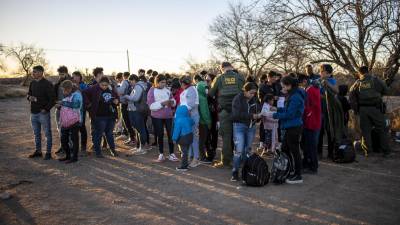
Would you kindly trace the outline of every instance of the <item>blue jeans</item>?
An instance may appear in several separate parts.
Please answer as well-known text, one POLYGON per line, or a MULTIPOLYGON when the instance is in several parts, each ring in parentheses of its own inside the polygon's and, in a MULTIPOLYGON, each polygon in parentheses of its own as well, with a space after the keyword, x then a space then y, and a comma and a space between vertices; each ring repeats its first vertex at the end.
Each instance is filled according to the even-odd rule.
POLYGON ((193 157, 195 159, 199 159, 199 125, 200 115, 198 114, 196 114, 190 117, 194 120, 194 124, 192 128, 193 134, 193 142, 191 146, 190 144, 189 151, 189 158, 193 157))
POLYGON ((141 145, 145 145, 147 141, 147 133, 146 129, 145 118, 142 113, 135 111, 130 111, 128 112, 129 116, 129 119, 131 124, 136 130, 139 134, 140 140, 141 145))
POLYGON ((233 123, 233 135, 235 148, 234 152, 233 161, 233 167, 232 171, 236 173, 239 169, 242 160, 246 159, 247 158, 249 153, 250 153, 251 147, 255 136, 256 130, 256 126, 252 126, 251 129, 248 125, 241 123, 233 123))
POLYGON ((115 150, 115 146, 113 132, 115 124, 115 120, 111 117, 96 117, 94 120, 94 138, 93 142, 94 146, 94 149, 97 155, 101 155, 101 150, 100 146, 103 133, 105 134, 107 141, 108 144, 112 150, 115 150))
POLYGON ((318 167, 318 148, 319 134, 319 130, 315 130, 305 129, 303 131, 303 136, 302 140, 303 144, 303 156, 304 154, 303 163, 303 167, 311 169, 313 171, 317 171, 318 167))
POLYGON ((41 128, 43 127, 45 134, 47 142, 47 153, 51 153, 52 145, 52 138, 50 112, 46 112, 48 113, 43 113, 31 114, 31 123, 33 130, 35 138, 35 143, 36 151, 41 152, 41 128))

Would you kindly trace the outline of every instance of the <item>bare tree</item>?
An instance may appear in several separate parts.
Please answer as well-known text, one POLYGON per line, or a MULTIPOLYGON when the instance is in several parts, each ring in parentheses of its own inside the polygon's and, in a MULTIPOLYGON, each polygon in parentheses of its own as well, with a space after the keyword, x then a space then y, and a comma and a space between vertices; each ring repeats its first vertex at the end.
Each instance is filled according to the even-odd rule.
POLYGON ((213 57, 203 62, 199 62, 192 58, 193 57, 189 57, 185 60, 186 64, 186 67, 184 68, 187 72, 191 74, 195 74, 199 73, 204 70, 205 70, 210 73, 217 74, 221 73, 220 72, 220 66, 222 62, 217 59, 213 57))
POLYGON ((7 69, 7 67, 5 63, 4 54, 4 47, 0 42, 0 71, 1 71, 5 72, 7 69))
POLYGON ((40 48, 36 48, 34 45, 21 43, 17 46, 3 47, 2 50, 4 53, 6 57, 10 57, 18 62, 19 66, 19 71, 25 74, 25 76, 21 83, 21 85, 27 85, 27 83, 29 79, 31 74, 31 70, 34 65, 41 65, 45 67, 47 66, 47 60, 45 59, 45 55, 44 50, 40 48))
POLYGON ((387 59, 385 63, 385 73, 388 78, 393 78, 398 71, 399 67, 400 51, 400 10, 400 1, 382 0, 274 0, 265 2, 265 17, 271 15, 275 18, 278 25, 284 27, 285 31, 298 37, 305 41, 306 47, 312 51, 311 57, 315 59, 313 63, 322 62, 327 62, 336 64, 351 73, 353 73, 362 65, 367 65, 370 69, 374 68, 377 59, 387 59))
POLYGON ((281 69, 287 73, 290 72, 299 72, 303 70, 308 61, 310 61, 309 52, 305 45, 304 46, 303 40, 294 35, 288 34, 287 35, 283 35, 279 38, 277 52, 276 56, 271 63, 275 66, 281 69))
POLYGON ((258 13, 255 11, 257 3, 247 6, 240 3, 236 5, 229 4, 229 11, 225 14, 218 16, 210 26, 209 29, 212 36, 211 44, 224 59, 233 63, 235 63, 242 67, 251 75, 258 76, 276 55, 276 49, 274 33, 272 31, 271 27, 265 25, 266 21, 262 24, 259 23, 258 13))

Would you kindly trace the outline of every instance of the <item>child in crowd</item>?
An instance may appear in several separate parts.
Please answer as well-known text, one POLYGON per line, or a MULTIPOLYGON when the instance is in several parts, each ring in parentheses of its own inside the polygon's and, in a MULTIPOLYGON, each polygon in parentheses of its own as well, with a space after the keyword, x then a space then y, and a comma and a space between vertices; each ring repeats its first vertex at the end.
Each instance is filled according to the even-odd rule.
MULTIPOLYGON (((273 108, 274 100, 274 96, 269 94, 264 97, 264 103, 262 108, 263 120, 263 127, 265 135, 264 144, 264 149, 267 149, 267 153, 266 151, 267 156, 271 156, 275 151, 276 148, 278 144, 278 129, 279 121, 270 117, 265 116, 263 115, 267 112, 277 111, 277 110, 274 106, 273 108)), ((261 155, 264 155, 264 150, 263 152, 261 155)))
POLYGON ((177 171, 188 171, 188 155, 189 149, 193 141, 193 135, 192 126, 194 125, 194 121, 190 116, 189 111, 186 105, 179 105, 175 114, 174 125, 173 136, 172 138, 174 142, 178 144, 181 152, 182 156, 181 166, 176 168, 177 171))
POLYGON ((73 85, 72 81, 66 80, 61 83, 60 87, 62 88, 64 98, 56 105, 60 107, 60 116, 61 138, 61 145, 66 154, 64 158, 60 158, 59 161, 63 161, 67 163, 73 163, 78 161, 79 137, 79 132, 81 124, 83 120, 82 115, 83 105, 83 101, 82 96, 80 92, 77 87, 73 85), (72 142, 72 149, 70 148, 69 143, 70 139, 72 142))

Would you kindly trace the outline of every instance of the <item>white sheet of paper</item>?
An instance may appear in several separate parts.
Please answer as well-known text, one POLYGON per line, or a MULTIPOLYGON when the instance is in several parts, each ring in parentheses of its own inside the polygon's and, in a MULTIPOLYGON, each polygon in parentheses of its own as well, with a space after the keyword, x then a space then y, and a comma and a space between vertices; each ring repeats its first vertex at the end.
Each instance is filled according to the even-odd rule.
POLYGON ((285 100, 285 98, 283 97, 279 97, 278 101, 277 102, 277 107, 280 108, 284 108, 285 100))

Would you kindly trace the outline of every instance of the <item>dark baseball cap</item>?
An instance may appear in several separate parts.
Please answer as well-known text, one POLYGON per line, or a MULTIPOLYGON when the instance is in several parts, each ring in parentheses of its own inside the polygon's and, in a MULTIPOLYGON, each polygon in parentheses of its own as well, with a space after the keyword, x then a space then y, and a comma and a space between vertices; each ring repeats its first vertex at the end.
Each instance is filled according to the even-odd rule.
POLYGON ((224 62, 221 64, 221 68, 232 67, 232 64, 228 62, 224 62))

